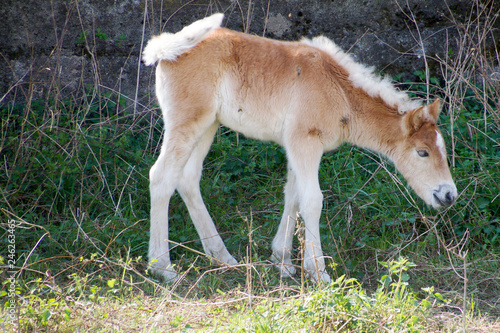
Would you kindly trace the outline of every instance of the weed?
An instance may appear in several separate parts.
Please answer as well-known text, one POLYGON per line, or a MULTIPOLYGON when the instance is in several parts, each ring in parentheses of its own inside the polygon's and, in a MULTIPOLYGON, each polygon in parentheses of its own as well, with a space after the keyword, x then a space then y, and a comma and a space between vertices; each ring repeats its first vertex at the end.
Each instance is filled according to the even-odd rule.
POLYGON ((388 269, 388 273, 381 278, 380 285, 374 293, 370 295, 364 290, 356 279, 349 279, 344 276, 339 277, 326 287, 312 291, 306 295, 278 300, 270 298, 262 301, 250 308, 246 307, 240 307, 240 313, 236 314, 230 324, 219 328, 220 331, 244 331, 248 329, 258 332, 283 331, 288 332, 316 331, 327 332, 375 332, 394 331, 419 332, 421 328, 420 318, 425 314, 431 305, 442 298, 440 294, 434 293, 431 288, 426 289, 427 297, 422 300, 413 292, 408 289, 409 276, 405 272, 416 265, 403 258, 382 264, 388 269))

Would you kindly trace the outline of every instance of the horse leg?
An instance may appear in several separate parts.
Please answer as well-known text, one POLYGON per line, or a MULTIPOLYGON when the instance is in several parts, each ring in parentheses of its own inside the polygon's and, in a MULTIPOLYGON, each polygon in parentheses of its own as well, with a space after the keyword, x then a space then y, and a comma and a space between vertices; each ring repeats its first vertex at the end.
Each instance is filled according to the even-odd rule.
POLYGON ((323 152, 322 143, 309 137, 302 140, 303 144, 299 145, 295 144, 294 149, 287 151, 290 164, 296 175, 296 192, 298 196, 300 214, 304 222, 305 231, 304 258, 303 266, 308 275, 317 282, 321 281, 328 282, 331 280, 325 269, 325 261, 323 255, 320 238, 319 224, 322 207, 323 196, 319 185, 318 172, 319 166, 323 152))
POLYGON ((214 123, 203 135, 197 144, 183 170, 182 177, 177 189, 188 209, 191 218, 196 228, 201 240, 205 253, 220 262, 230 265, 239 264, 230 254, 224 244, 208 212, 201 195, 199 184, 202 172, 203 161, 207 154, 213 141, 213 137, 218 127, 219 123, 214 123))
MULTIPOLYGON (((150 170, 151 222, 150 230, 149 257, 152 272, 168 281, 172 281, 176 279, 178 275, 173 268, 170 258, 168 241, 169 239, 169 230, 168 212, 170 199, 176 189, 179 185, 182 177, 184 168, 192 153, 200 136, 196 133, 204 133, 213 123, 213 121, 207 122, 201 121, 197 123, 176 124, 176 126, 169 126, 165 129, 164 140, 160 154, 157 160, 150 170)), ((171 119, 166 119, 164 123, 168 124, 171 119)))
POLYGON ((276 235, 273 240, 272 245, 273 255, 272 253, 271 261, 279 265, 280 272, 282 277, 290 277, 295 274, 296 270, 291 261, 291 256, 293 237, 299 205, 296 189, 296 177, 293 169, 289 168, 287 176, 287 181, 284 192, 285 196, 284 212, 276 235))

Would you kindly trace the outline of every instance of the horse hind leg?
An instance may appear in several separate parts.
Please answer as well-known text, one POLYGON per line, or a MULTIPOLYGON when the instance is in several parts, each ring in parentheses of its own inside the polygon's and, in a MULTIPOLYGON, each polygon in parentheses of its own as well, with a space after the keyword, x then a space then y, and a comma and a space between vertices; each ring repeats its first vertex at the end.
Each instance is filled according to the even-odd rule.
POLYGON ((213 222, 202 199, 199 185, 202 172, 203 161, 207 154, 213 141, 213 137, 218 127, 219 123, 214 123, 203 135, 197 144, 183 170, 182 177, 177 189, 188 209, 191 219, 195 226, 201 240, 205 253, 209 256, 222 263, 229 265, 237 265, 238 263, 228 251, 213 222))
MULTIPOLYGON (((169 201, 177 186, 177 180, 182 171, 183 164, 183 160, 176 160, 170 157, 173 146, 169 141, 168 145, 172 149, 162 149, 159 157, 150 170, 150 197, 151 203, 150 226, 149 257, 152 273, 161 277, 168 282, 175 280, 178 275, 173 268, 170 259, 169 246, 168 242, 169 236, 169 223, 168 219, 169 201)), ((167 146, 166 142, 163 147, 167 146)))
POLYGON ((150 268, 152 273, 161 277, 168 282, 175 280, 178 276, 171 263, 168 243, 169 237, 169 222, 168 218, 169 202, 171 197, 180 184, 185 166, 190 158, 200 136, 195 133, 203 133, 212 125, 213 121, 203 126, 203 123, 193 124, 173 127, 165 130, 165 135, 164 140, 160 154, 157 160, 150 170, 151 217, 149 251, 150 268))

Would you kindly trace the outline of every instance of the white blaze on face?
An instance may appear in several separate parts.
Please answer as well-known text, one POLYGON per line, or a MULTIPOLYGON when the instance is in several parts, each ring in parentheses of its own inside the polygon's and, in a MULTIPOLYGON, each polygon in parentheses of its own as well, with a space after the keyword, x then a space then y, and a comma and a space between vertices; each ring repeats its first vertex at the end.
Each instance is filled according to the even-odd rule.
POLYGON ((437 131, 436 132, 437 137, 436 140, 436 145, 438 148, 442 156, 442 158, 445 158, 446 156, 446 150, 444 140, 441 134, 437 131))

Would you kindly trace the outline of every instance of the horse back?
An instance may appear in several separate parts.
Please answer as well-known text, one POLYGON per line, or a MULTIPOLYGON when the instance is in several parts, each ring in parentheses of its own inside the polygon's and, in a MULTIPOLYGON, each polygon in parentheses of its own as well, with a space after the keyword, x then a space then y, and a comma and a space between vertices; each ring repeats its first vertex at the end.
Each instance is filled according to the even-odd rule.
POLYGON ((288 132, 308 134, 312 132, 322 132, 322 140, 338 142, 340 136, 342 119, 349 110, 349 103, 343 85, 348 84, 348 74, 322 51, 300 42, 277 41, 220 28, 192 49, 184 53, 175 61, 162 61, 158 67, 157 82, 168 82, 168 89, 173 110, 185 113, 208 112, 219 122, 249 137, 283 143, 288 132))

